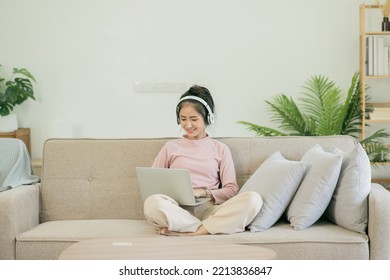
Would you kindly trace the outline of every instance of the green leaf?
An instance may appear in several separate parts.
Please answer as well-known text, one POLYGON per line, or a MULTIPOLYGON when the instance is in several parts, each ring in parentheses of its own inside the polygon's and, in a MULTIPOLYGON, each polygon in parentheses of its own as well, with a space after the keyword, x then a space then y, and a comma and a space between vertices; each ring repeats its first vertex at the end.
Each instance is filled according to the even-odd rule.
POLYGON ((34 81, 35 83, 35 78, 33 76, 27 69, 23 68, 13 68, 13 72, 14 74, 18 74, 26 77, 34 81))
POLYGON ((287 131, 289 131, 288 134, 306 134, 305 116, 301 114, 301 113, 297 105, 292 98, 288 98, 285 94, 281 94, 274 97, 272 102, 266 101, 269 108, 269 112, 271 113, 271 121, 278 123, 280 123, 279 127, 287 131))
POLYGON ((35 81, 33 75, 27 70, 23 68, 14 68, 13 71, 14 76, 9 80, 3 79, 5 78, 0 78, 0 115, 4 116, 10 114, 16 105, 18 105, 22 103, 29 98, 35 100, 33 86, 31 81, 35 81))
POLYGON ((340 130, 338 125, 339 115, 342 98, 342 92, 333 82, 322 76, 314 76, 305 83, 304 87, 303 97, 299 98, 302 104, 302 108, 305 112, 315 123, 315 128, 314 135, 332 135, 339 134, 340 130))
POLYGON ((284 133, 268 127, 261 126, 248 122, 242 121, 237 122, 244 125, 246 125, 248 130, 255 132, 257 136, 286 136, 288 135, 284 133))
POLYGON ((351 85, 347 93, 347 97, 341 112, 341 114, 343 117, 341 127, 341 134, 352 135, 356 137, 361 131, 361 127, 363 115, 361 108, 361 85, 359 75, 359 73, 354 73, 352 80, 351 85))
POLYGON ((321 76, 314 76, 305 82, 303 89, 306 90, 302 92, 303 97, 299 98, 302 103, 302 107, 306 114, 311 117, 315 119, 318 124, 320 121, 320 112, 323 106, 323 101, 324 97, 330 89, 334 88, 334 82, 329 81, 328 78, 321 76))

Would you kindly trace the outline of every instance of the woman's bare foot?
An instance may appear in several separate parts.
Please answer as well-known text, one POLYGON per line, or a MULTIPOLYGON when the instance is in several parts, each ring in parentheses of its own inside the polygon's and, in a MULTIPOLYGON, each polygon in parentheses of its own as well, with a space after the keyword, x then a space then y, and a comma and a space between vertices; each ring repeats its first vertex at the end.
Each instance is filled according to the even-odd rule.
POLYGON ((160 234, 162 235, 169 236, 191 236, 206 235, 210 233, 202 226, 201 227, 200 226, 196 232, 183 232, 169 231, 168 228, 163 228, 160 230, 160 234))
POLYGON ((181 233, 173 231, 169 231, 168 228, 162 228, 160 231, 160 235, 171 236, 180 236, 181 233))

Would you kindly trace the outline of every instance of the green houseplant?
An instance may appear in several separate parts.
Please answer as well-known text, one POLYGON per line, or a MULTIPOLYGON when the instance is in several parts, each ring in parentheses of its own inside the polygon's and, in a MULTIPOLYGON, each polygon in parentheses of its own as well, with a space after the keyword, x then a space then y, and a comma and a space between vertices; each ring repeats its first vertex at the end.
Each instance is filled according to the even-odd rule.
MULTIPOLYGON (((16 116, 12 114, 14 107, 21 104, 25 101, 30 98, 35 100, 33 87, 32 83, 35 80, 32 74, 27 70, 23 68, 13 68, 11 79, 6 79, 0 73, 0 127, 4 133, 8 130, 12 130, 17 129, 17 125, 16 116), (3 124, 6 122, 12 122, 12 124, 3 124)), ((0 69, 1 71, 1 64, 0 69)))
POLYGON ((29 98, 33 99, 35 100, 32 81, 36 82, 33 76, 27 69, 21 68, 23 69, 15 68, 13 70, 13 76, 8 80, 4 78, 0 75, 0 115, 5 116, 10 114, 15 106, 19 105, 29 98))
MULTIPOLYGON (((249 130, 253 131, 259 136, 281 136, 294 135, 313 136, 336 135, 348 135, 358 138, 361 130, 362 118, 366 112, 362 112, 361 101, 361 86, 359 73, 355 73, 352 78, 351 84, 346 94, 332 81, 323 76, 313 76, 306 81, 303 87, 302 97, 299 98, 300 103, 295 102, 292 98, 282 94, 277 95, 273 97, 272 101, 266 101, 267 109, 271 114, 271 121, 278 123, 280 130, 251 123, 242 120, 238 123, 245 125, 249 130)), ((384 129, 380 129, 367 138, 361 140, 360 142, 370 158, 371 162, 384 162, 389 161, 389 155, 390 149, 385 145, 383 140, 390 136, 384 129)), ((372 110, 367 106, 366 111, 372 110)))

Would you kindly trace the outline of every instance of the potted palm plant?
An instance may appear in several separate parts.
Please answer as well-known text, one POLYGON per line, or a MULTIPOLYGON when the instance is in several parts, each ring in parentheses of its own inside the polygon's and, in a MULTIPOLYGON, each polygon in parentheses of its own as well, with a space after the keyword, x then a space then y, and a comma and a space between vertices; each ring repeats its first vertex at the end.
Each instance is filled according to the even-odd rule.
MULTIPOLYGON (((266 101, 267 109, 271 114, 271 121, 278 123, 280 130, 243 121, 238 122, 244 125, 250 130, 255 132, 259 136, 279 136, 296 135, 313 136, 336 135, 348 135, 358 138, 361 131, 362 119, 364 115, 372 109, 367 105, 366 112, 362 112, 361 84, 359 73, 354 73, 350 87, 345 96, 342 90, 326 77, 322 76, 313 76, 304 83, 302 97, 298 99, 301 105, 282 93, 273 97, 272 101, 266 101)), ((385 162, 390 160, 389 156, 390 150, 384 143, 384 139, 390 136, 384 129, 380 129, 367 138, 359 140, 372 162, 385 162)))
POLYGON ((35 82, 33 75, 27 70, 23 68, 14 68, 12 72, 12 77, 9 79, 3 78, 0 74, 0 132, 8 132, 16 130, 18 127, 16 115, 12 113, 15 106, 21 104, 25 101, 30 98, 35 100, 33 87, 32 82, 33 80, 35 82))

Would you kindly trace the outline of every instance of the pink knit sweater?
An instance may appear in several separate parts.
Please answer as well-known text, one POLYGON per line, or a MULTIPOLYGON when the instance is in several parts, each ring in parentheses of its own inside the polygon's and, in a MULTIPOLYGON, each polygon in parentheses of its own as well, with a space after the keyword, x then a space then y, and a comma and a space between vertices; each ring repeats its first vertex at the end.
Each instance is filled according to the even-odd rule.
POLYGON ((168 168, 176 168, 187 169, 190 171, 192 183, 194 188, 206 188, 210 190, 215 201, 215 204, 220 204, 237 194, 238 190, 234 166, 230 150, 226 145, 209 137, 199 140, 191 140, 184 137, 174 140, 168 141, 161 150, 153 163, 153 167, 168 168))

